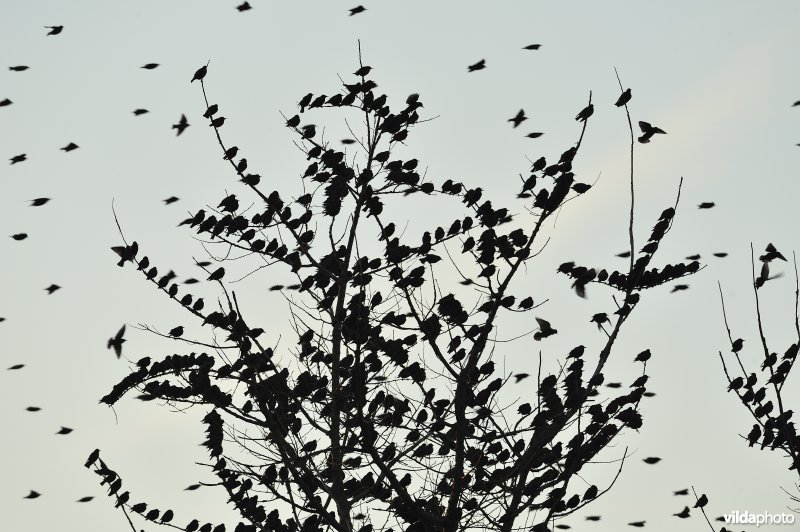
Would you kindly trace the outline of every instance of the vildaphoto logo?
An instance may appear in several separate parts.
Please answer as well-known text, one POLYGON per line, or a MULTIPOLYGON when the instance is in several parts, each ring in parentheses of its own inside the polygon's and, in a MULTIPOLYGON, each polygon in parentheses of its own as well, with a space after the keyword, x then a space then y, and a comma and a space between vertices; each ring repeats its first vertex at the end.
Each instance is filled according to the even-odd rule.
POLYGON ((738 525, 749 524, 753 524, 757 527, 764 525, 791 525, 795 523, 795 518, 794 514, 788 513, 779 513, 771 514, 767 512, 756 513, 752 513, 748 511, 734 511, 728 514, 722 514, 726 524, 738 525))

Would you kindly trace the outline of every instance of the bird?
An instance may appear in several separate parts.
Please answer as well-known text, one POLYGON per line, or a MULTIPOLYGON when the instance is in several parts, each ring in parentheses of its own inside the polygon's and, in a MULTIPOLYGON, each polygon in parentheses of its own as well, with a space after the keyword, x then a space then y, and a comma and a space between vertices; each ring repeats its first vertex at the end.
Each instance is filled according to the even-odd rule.
POLYGON ((363 66, 353 73, 354 75, 363 77, 364 76, 368 75, 372 68, 371 66, 363 66))
POLYGON ((217 117, 212 120, 210 124, 210 127, 219 128, 223 125, 226 119, 225 117, 217 117))
POLYGON ((113 348, 118 360, 121 356, 122 348, 122 344, 126 341, 123 337, 125 332, 126 327, 124 324, 119 330, 114 337, 110 338, 107 342, 107 348, 109 349, 113 348))
POLYGON ((163 200, 165 204, 165 205, 169 205, 180 200, 176 197, 174 195, 163 200))
POLYGON ((49 30, 46 35, 49 36, 54 36, 59 34, 63 31, 63 27, 62 25, 58 25, 56 26, 45 26, 45 28, 49 30))
POLYGON ((738 353, 743 348, 743 344, 744 340, 740 338, 739 338, 732 342, 732 346, 731 349, 733 353, 738 353))
POLYGON ((595 521, 593 522, 599 521, 601 520, 601 516, 597 515, 593 515, 589 516, 586 516, 586 520, 589 521, 595 521))
POLYGON ((714 207, 716 203, 712 202, 703 202, 697 206, 700 209, 709 209, 714 207))
POLYGON ((17 234, 11 235, 11 238, 15 240, 16 241, 21 241, 27 239, 28 237, 27 233, 19 233, 17 234))
POLYGON ((523 109, 520 109, 518 113, 513 117, 507 120, 508 122, 512 122, 514 128, 518 127, 523 121, 527 120, 527 118, 523 109))
POLYGON ((651 353, 649 349, 644 350, 635 357, 634 362, 645 362, 650 359, 651 355, 651 353))
POLYGON ((13 103, 10 99, 6 98, 0 101, 0 107, 3 107, 11 105, 13 103))
POLYGON ((161 65, 158 63, 148 63, 144 65, 140 67, 140 68, 148 70, 152 70, 156 68, 161 65))
POLYGON ((484 69, 486 67, 486 63, 485 59, 482 59, 477 62, 469 66, 468 67, 468 72, 473 72, 475 71, 484 69))
POLYGON ((82 503, 89 502, 95 498, 92 496, 86 496, 77 500, 76 502, 82 503))
POLYGON ((367 10, 366 9, 363 5, 359 5, 357 6, 349 9, 349 16, 352 16, 363 12, 367 10))
POLYGON ((180 119, 178 123, 172 125, 172 129, 176 129, 177 131, 176 136, 180 136, 185 129, 189 127, 189 124, 185 114, 182 114, 180 119))
POLYGON ((69 152, 79 148, 79 146, 73 142, 70 142, 70 143, 60 149, 66 152, 69 152))
POLYGON ((10 67, 9 68, 10 71, 21 72, 29 69, 29 66, 23 65, 19 65, 10 67))
POLYGON ((527 134, 526 137, 531 138, 538 138, 542 136, 544 134, 541 132, 534 132, 527 134))
POLYGON ((713 253, 713 256, 721 258, 727 257, 726 256, 729 254, 726 252, 717 252, 713 253))
POLYGON ((674 491, 673 494, 675 496, 679 496, 688 495, 688 489, 682 489, 680 490, 674 491))
POLYGON ((15 156, 10 159, 11 163, 11 165, 19 163, 27 160, 27 155, 25 154, 21 154, 15 156))
POLYGON ((9 370, 9 371, 22 369, 24 366, 24 364, 15 364, 6 369, 9 370))
POLYGON ((224 154, 224 160, 229 160, 234 158, 237 154, 239 150, 238 146, 234 146, 232 147, 227 149, 224 154))
POLYGON ((800 100, 796 101, 795 101, 792 106, 794 107, 796 106, 800 106, 800 100))
POLYGON ((135 116, 139 116, 145 114, 150 112, 146 109, 142 108, 138 108, 133 111, 133 113, 135 116))
POLYGON ((45 289, 48 293, 50 295, 61 288, 60 286, 55 284, 52 284, 46 288, 45 289))
POLYGON ((708 502, 708 497, 704 494, 702 494, 695 503, 694 508, 702 508, 706 506, 708 502))
POLYGON ((630 526, 640 528, 645 526, 646 521, 635 521, 637 522, 631 522, 627 524, 630 526))
POLYGON ((173 337, 179 337, 183 335, 184 331, 183 327, 181 326, 177 326, 169 331, 169 335, 173 337))
POLYGON ((531 375, 527 374, 529 373, 519 373, 514 375, 515 381, 517 383, 518 383, 531 375))
POLYGON ((195 72, 191 81, 192 82, 198 80, 202 82, 203 78, 206 76, 207 72, 207 67, 210 62, 210 60, 206 65, 200 68, 195 72))
POLYGON ((672 288, 671 293, 675 293, 675 292, 687 290, 690 286, 686 284, 677 284, 672 288))
POLYGON ((607 313, 597 313, 592 316, 590 323, 596 323, 598 328, 602 330, 602 324, 610 321, 608 317, 607 313))
POLYGON ((28 406, 27 408, 26 406, 26 411, 31 412, 36 412, 41 411, 41 409, 40 407, 32 406, 28 406))
POLYGON ((236 8, 239 12, 243 12, 252 9, 252 7, 249 3, 249 2, 246 1, 241 4, 236 7, 236 8))
POLYGON ((631 94, 631 89, 629 88, 622 93, 615 103, 615 106, 620 107, 621 107, 627 104, 630 100, 632 95, 631 94))
POLYGON ((209 106, 208 106, 207 110, 204 112, 203 117, 205 118, 209 118, 209 119, 215 114, 216 114, 219 108, 218 104, 213 104, 209 106))
POLYGON ((41 494, 33 490, 30 490, 30 493, 23 498, 28 499, 33 499, 37 498, 41 496, 41 494))
POLYGON ((216 281, 222 279, 225 273, 225 271, 223 267, 221 267, 217 269, 217 270, 210 274, 207 280, 212 281, 216 281))
POLYGON ((578 121, 585 121, 593 114, 594 110, 594 106, 590 103, 576 115, 575 120, 578 121))
POLYGON ((522 48, 525 50, 538 50, 541 46, 541 44, 531 44, 524 47, 522 48))
POLYGON ((690 510, 688 506, 685 506, 683 510, 679 513, 671 514, 682 519, 688 518, 690 515, 690 510))
POLYGON ((775 247, 772 243, 769 243, 765 249, 766 253, 760 256, 759 260, 763 262, 770 262, 775 259, 779 259, 785 261, 787 260, 775 247))
POLYGON ((537 317, 536 320, 539 325, 539 330, 534 335, 534 340, 538 341, 549 336, 556 334, 557 330, 552 328, 551 324, 546 320, 537 317))
POLYGON ((657 457, 648 457, 643 459, 643 461, 647 464, 652 465, 657 463, 661 461, 661 458, 657 457))
POLYGON ((652 136, 656 134, 666 134, 666 132, 660 128, 653 126, 649 123, 644 121, 639 121, 638 124, 642 132, 642 136, 637 139, 641 143, 649 143, 652 136))
POLYGON ((60 435, 64 435, 69 434, 74 431, 73 430, 72 428, 64 427, 62 426, 58 432, 55 434, 60 435))

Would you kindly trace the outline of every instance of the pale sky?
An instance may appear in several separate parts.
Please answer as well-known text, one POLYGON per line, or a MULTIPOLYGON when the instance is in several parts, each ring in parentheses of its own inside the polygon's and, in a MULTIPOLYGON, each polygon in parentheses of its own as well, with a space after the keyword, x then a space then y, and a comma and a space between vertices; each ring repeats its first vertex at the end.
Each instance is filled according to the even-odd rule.
MULTIPOLYGON (((250 198, 233 177, 205 120, 201 88, 189 82, 195 70, 210 60, 205 87, 228 119, 222 133, 245 153, 252 168, 291 197, 307 164, 283 122, 306 92, 333 94, 358 66, 357 42, 381 89, 397 102, 416 91, 424 102, 422 118, 436 118, 414 129, 401 156, 416 157, 438 183, 452 177, 510 204, 529 159, 556 157, 576 141, 581 126, 573 119, 592 93, 595 109, 574 168, 579 180, 597 185, 561 211, 545 251, 517 283, 539 300, 550 299, 540 313, 568 334, 540 346, 528 337, 497 352, 510 373, 534 370, 539 347, 550 364, 574 344, 598 345, 602 339, 588 318, 611 305, 609 292, 590 285, 588 300, 577 299, 566 278, 553 273, 560 262, 624 268, 615 254, 627 249, 628 131, 624 112, 612 105, 620 93, 613 67, 632 91, 631 118, 651 122, 668 133, 636 148, 636 232, 642 242, 662 210, 673 203, 681 175, 684 180, 675 226, 663 245, 662 261, 700 253, 707 268, 687 280, 690 290, 672 294, 668 286, 648 292, 624 329, 606 378, 627 383, 637 376, 629 360, 647 346, 653 351, 648 388, 658 395, 643 403, 644 427, 624 437, 581 475, 603 489, 613 476, 626 445, 630 456, 612 492, 563 522, 580 531, 615 532, 643 519, 650 530, 701 530, 707 527, 699 514, 684 522, 670 516, 694 500, 671 492, 691 486, 708 495, 710 517, 736 510, 784 512, 796 479, 782 455, 749 449, 741 439, 753 422, 726 387, 717 352, 728 350, 716 284, 722 282, 734 335, 756 343, 749 245, 759 252, 771 241, 788 256, 799 247, 796 212, 800 155, 800 72, 797 68, 799 4, 795 1, 551 2, 403 1, 365 2, 366 12, 349 18, 352 2, 250 2, 254 9, 239 14, 235 1, 190 0, 119 2, 96 0, 4 0, 0 22, 0 98, 14 102, 0 110, 0 235, 29 234, 24 242, 0 237, 0 374, 3 466, 0 487, 0 516, 7 531, 125 531, 129 525, 82 462, 98 446, 136 499, 174 510, 179 525, 197 517, 233 528, 238 519, 221 490, 181 491, 190 484, 214 479, 194 463, 207 461, 198 417, 127 398, 113 410, 97 403, 130 368, 104 345, 123 323, 130 325, 124 351, 129 360, 180 352, 184 347, 132 327, 142 322, 164 332, 189 318, 128 268, 118 269, 109 247, 120 243, 111 209, 112 198, 123 229, 162 269, 199 277, 191 257, 206 258, 202 247, 178 221, 231 193, 250 198), (530 119, 515 129, 506 121, 522 107, 530 119), (191 125, 178 139, 171 127, 185 113, 191 125), (467 66, 485 58, 486 69, 468 74, 467 66), (29 199, 52 197, 46 206, 30 208, 29 199), (24 152, 28 160, 11 166, 7 160, 24 152), (52 25, 64 25, 61 35, 45 36, 52 25), (652 467, 641 460, 650 455, 664 459, 652 467), (43 289, 53 282, 63 288, 50 296, 43 289), (59 149, 72 141, 80 148, 67 154, 59 149), (31 489, 43 494, 37 500, 22 500, 31 489), (167 207, 160 201, 174 194, 181 200, 167 207), (713 210, 696 209, 705 200, 717 203, 713 210), (62 425, 75 429, 70 435, 54 435, 62 425), (17 64, 31 66, 24 73, 7 70, 17 64), (604 516, 599 523, 583 521, 593 513, 604 516), (539 139, 524 138, 532 130, 546 133, 539 139), (539 51, 521 48, 539 42, 539 51)), ((762 290, 767 337, 781 354, 793 340, 793 277, 790 265, 779 265, 786 274, 762 290)), ((252 280, 245 298, 274 342, 290 330, 286 302, 266 288, 290 278, 252 280)), ((329 112, 317 119, 332 140, 348 136, 343 117, 329 112)), ((439 211, 395 212, 412 229, 437 223, 439 211)), ((510 337, 534 328, 526 317, 501 323, 500 337, 510 337)), ((792 377, 784 390, 789 403, 800 409, 799 385, 792 377)), ((760 354, 746 346, 743 359, 754 367, 760 354)), ((160 529, 139 520, 137 529, 160 529)))

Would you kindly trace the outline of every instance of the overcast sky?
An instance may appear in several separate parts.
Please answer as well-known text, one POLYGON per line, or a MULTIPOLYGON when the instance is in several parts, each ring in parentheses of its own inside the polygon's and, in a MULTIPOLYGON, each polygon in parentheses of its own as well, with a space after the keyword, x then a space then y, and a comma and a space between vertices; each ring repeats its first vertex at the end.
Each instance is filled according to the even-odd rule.
MULTIPOLYGON (((184 312, 150 287, 129 268, 117 268, 109 246, 121 244, 111 210, 112 198, 123 229, 163 270, 174 269, 181 278, 199 276, 191 257, 205 258, 202 245, 176 223, 228 193, 248 194, 233 178, 205 121, 201 88, 189 82, 195 70, 210 60, 206 87, 228 119, 222 132, 246 154, 251 167, 291 197, 307 164, 282 123, 306 92, 333 94, 358 66, 357 42, 381 89, 398 103, 415 91, 425 103, 421 118, 435 118, 412 131, 402 156, 416 157, 436 182, 451 178, 484 188, 489 197, 510 201, 531 159, 556 157, 575 142, 581 129, 574 118, 592 92, 595 109, 574 168, 580 180, 597 184, 561 211, 546 249, 517 286, 549 302, 540 313, 572 336, 541 347, 552 362, 566 345, 598 345, 602 339, 588 317, 610 305, 610 293, 590 286, 588 300, 579 300, 554 267, 565 260, 623 269, 615 254, 627 249, 628 130, 624 112, 612 105, 620 93, 613 67, 632 91, 631 118, 651 122, 668 133, 636 147, 637 233, 644 239, 661 210, 673 204, 681 175, 684 180, 676 223, 663 246, 662 261, 699 253, 707 267, 687 281, 691 289, 673 294, 667 286, 648 292, 624 332, 608 372, 626 384, 637 376, 629 358, 648 346, 653 351, 648 388, 658 395, 643 403, 644 427, 623 437, 602 458, 617 461, 626 445, 631 456, 611 493, 564 522, 581 531, 618 532, 630 521, 646 520, 652 530, 703 530, 699 515, 685 522, 670 516, 691 502, 671 492, 691 485, 708 495, 711 517, 734 510, 781 512, 790 501, 780 488, 796 491, 784 456, 749 449, 741 439, 753 423, 726 388, 717 353, 727 348, 716 283, 722 282, 734 335, 746 338, 744 361, 758 364, 750 270, 750 242, 759 253, 770 241, 787 255, 798 248, 797 213, 800 126, 798 53, 800 6, 796 1, 607 2, 517 2, 439 1, 367 2, 365 12, 349 18, 351 4, 339 1, 271 2, 252 0, 253 10, 239 13, 234 0, 107 1, 4 0, 0 20, 0 98, 14 102, 0 110, 0 235, 29 234, 25 241, 0 237, 0 406, 2 470, 0 514, 5 530, 105 532, 129 527, 82 461, 97 446, 137 499, 174 510, 180 523, 195 517, 232 526, 238 521, 221 491, 183 492, 183 487, 211 477, 193 462, 207 460, 197 417, 129 398, 112 410, 97 403, 130 368, 104 345, 123 323, 129 324, 126 359, 170 354, 183 347, 132 327, 142 322, 162 331, 190 322, 184 312), (178 138, 171 127, 183 113, 192 125, 178 138), (522 107, 530 119, 515 129, 506 121, 522 107), (468 74, 467 66, 485 58, 486 69, 468 74), (30 208, 29 199, 52 197, 46 206, 30 208), (61 35, 47 36, 45 26, 64 25, 61 35), (22 500, 31 488, 43 494, 38 500, 22 500), (664 459, 653 467, 641 461, 650 455, 664 459), (24 153, 28 160, 11 166, 7 160, 24 153), (62 425, 75 429, 69 436, 54 435, 62 425), (53 282, 63 288, 50 296, 44 289, 53 282), (591 513, 604 516, 599 523, 584 522, 591 513), (174 195, 181 200, 166 207, 161 200, 174 195), (712 210, 698 210, 700 202, 716 202, 712 210), (531 130, 545 133, 538 140, 524 137, 531 130), (94 495, 95 501, 78 505, 77 498, 94 495), (80 147, 68 153, 59 149, 72 142, 80 147), (536 52, 521 47, 540 42, 536 52)), ((793 274, 789 265, 762 292, 769 340, 781 354, 793 340, 793 274)), ((247 298, 273 340, 289 330, 285 302, 266 288, 289 278, 260 279, 247 298)), ((530 337, 499 352, 508 371, 531 371, 537 360, 530 337)), ((344 120, 331 113, 319 119, 331 140, 348 136, 344 120)), ((603 487, 613 478, 617 463, 587 468, 586 479, 603 487)), ((436 211, 405 213, 411 224, 439 223, 436 211)), ((800 406, 796 378, 785 387, 790 405, 800 406)), ((509 337, 531 325, 513 321, 499 331, 509 337)))

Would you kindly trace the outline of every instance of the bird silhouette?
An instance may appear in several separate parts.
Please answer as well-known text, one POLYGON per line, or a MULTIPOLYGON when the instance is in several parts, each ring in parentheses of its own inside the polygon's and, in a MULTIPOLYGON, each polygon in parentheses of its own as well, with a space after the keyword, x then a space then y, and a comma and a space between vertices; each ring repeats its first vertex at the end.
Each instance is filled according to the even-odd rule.
POLYGON ((657 463, 661 461, 662 459, 658 457, 648 457, 643 459, 643 461, 647 464, 652 465, 657 463))
POLYGON ((40 407, 32 406, 28 406, 27 408, 26 406, 26 411, 31 412, 37 412, 41 411, 41 409, 40 407))
POLYGON ((45 289, 48 293, 50 295, 61 288, 60 286, 55 284, 52 284, 46 288, 45 289))
POLYGON ((541 132, 534 132, 527 134, 526 137, 531 138, 538 138, 542 136, 544 134, 541 132))
POLYGON ((647 350, 641 352, 635 357, 634 362, 645 362, 651 358, 651 353, 649 349, 645 349, 647 350))
POLYGON ((49 30, 46 35, 49 36, 54 36, 59 34, 63 31, 63 27, 62 25, 58 25, 56 26, 45 26, 45 28, 49 30))
POLYGON ((206 65, 200 68, 195 72, 191 81, 192 82, 196 81, 197 80, 202 81, 207 74, 207 68, 210 61, 206 65))
POLYGON ((469 66, 468 67, 468 72, 472 72, 484 69, 486 67, 486 63, 485 59, 482 59, 477 62, 469 66))
POLYGON ((0 100, 0 107, 3 107, 11 105, 13 103, 10 99, 6 98, 2 100, 0 100))
POLYGON ((589 104, 577 114, 575 118, 576 121, 585 121, 594 113, 594 108, 593 104, 589 104))
POLYGON ((40 493, 33 490, 30 490, 30 493, 23 498, 26 499, 34 499, 40 497, 41 495, 40 493))
POLYGON ((645 526, 646 522, 647 521, 634 521, 636 522, 631 522, 627 524, 630 526, 640 528, 645 526))
POLYGON ((70 152, 74 150, 79 148, 79 146, 73 142, 70 142, 70 143, 60 149, 66 152, 70 152))
POLYGON ((527 120, 527 118, 523 109, 520 109, 517 114, 513 117, 507 120, 508 122, 512 122, 514 128, 518 127, 523 121, 527 120))
POLYGON ((698 205, 699 210, 700 209, 709 209, 714 207, 716 203, 712 202, 704 202, 698 205))
POLYGON ((615 106, 620 107, 624 106, 630 101, 631 97, 631 90, 632 89, 628 88, 621 94, 615 103, 615 106))
POLYGON ((16 364, 11 366, 6 370, 17 370, 21 369, 26 365, 22 364, 16 364))
POLYGON ((368 75, 372 68, 371 66, 362 66, 353 73, 354 75, 363 77, 364 76, 368 75))
POLYGON ((10 71, 21 72, 29 69, 31 67, 24 65, 19 65, 10 67, 9 68, 10 71))
POLYGON ((114 337, 110 338, 107 342, 107 348, 109 349, 113 348, 118 360, 121 356, 122 350, 122 344, 126 341, 123 337, 125 332, 126 327, 124 324, 119 330, 114 337))
POLYGON ((72 428, 64 427, 62 426, 58 432, 55 434, 60 435, 65 435, 69 434, 74 431, 73 430, 72 428))
POLYGON ((186 114, 182 114, 180 119, 178 123, 172 125, 172 129, 176 129, 177 131, 176 136, 180 136, 189 125, 188 121, 185 115, 186 114))
POLYGON ((140 67, 140 68, 148 70, 152 70, 156 68, 161 65, 158 63, 148 63, 144 65, 140 67))
POLYGON ((174 195, 163 200, 165 204, 165 205, 169 205, 178 201, 179 201, 179 198, 175 197, 174 195))
POLYGON ((169 331, 169 335, 173 337, 179 337, 183 335, 184 331, 183 327, 181 326, 177 326, 169 331))
POLYGON ((769 243, 765 249, 766 253, 760 256, 759 260, 763 262, 770 262, 775 259, 779 259, 785 261, 787 260, 775 247, 772 243, 769 243))
POLYGON ((150 112, 146 109, 142 108, 138 108, 133 111, 133 114, 136 116, 140 116, 150 112))
POLYGON ((728 254, 727 252, 716 252, 712 254, 714 255, 713 256, 720 258, 723 258, 729 255, 728 254))
POLYGON ((649 143, 651 138, 656 134, 666 134, 666 132, 660 128, 653 126, 649 123, 644 121, 639 121, 638 124, 643 135, 639 137, 638 140, 641 143, 649 143))
POLYGON ((740 338, 735 340, 732 343, 732 347, 731 349, 733 353, 738 353, 743 348, 743 344, 744 340, 740 338))
POLYGON ((222 127, 226 119, 225 117, 217 117, 212 120, 210 124, 210 127, 218 128, 222 127))
POLYGON ((352 16, 363 12, 367 9, 362 5, 359 5, 357 6, 349 9, 349 16, 352 16))
POLYGON ((557 330, 552 328, 551 324, 546 320, 537 317, 536 320, 539 326, 539 330, 534 334, 534 340, 538 341, 544 338, 548 337, 557 333, 557 330))
POLYGON ((17 234, 11 235, 11 238, 15 240, 16 241, 21 241, 27 239, 28 237, 27 233, 19 233, 17 234))
POLYGON ((515 381, 517 383, 518 383, 526 378, 528 378, 530 375, 527 373, 519 373, 514 375, 515 381))
POLYGON ((27 155, 25 154, 21 154, 15 156, 10 159, 11 163, 10 162, 11 165, 19 163, 27 160, 27 155))
POLYGON ((83 503, 90 502, 95 497, 91 496, 86 496, 77 500, 76 502, 83 503))
POLYGON ((249 2, 246 1, 241 4, 236 7, 236 8, 239 12, 243 12, 252 9, 252 7, 249 3, 249 2))
POLYGON ((203 117, 205 118, 209 118, 209 119, 215 114, 218 112, 219 108, 218 104, 213 104, 209 106, 208 106, 207 110, 204 112, 203 117))
POLYGON ((681 291, 688 290, 689 286, 690 285, 684 284, 678 284, 674 285, 671 291, 671 293, 673 293, 681 291))
POLYGON ((679 496, 688 495, 688 489, 682 489, 680 490, 674 491, 673 494, 675 496, 679 496))
POLYGON ((688 506, 685 506, 683 510, 681 512, 673 514, 671 515, 678 517, 682 519, 688 518, 690 515, 690 510, 688 506))
POLYGON ((538 50, 541 46, 541 44, 531 44, 524 47, 522 48, 525 50, 538 50))
POLYGON ((706 506, 708 502, 708 497, 704 494, 702 494, 695 503, 694 508, 702 508, 706 506))

